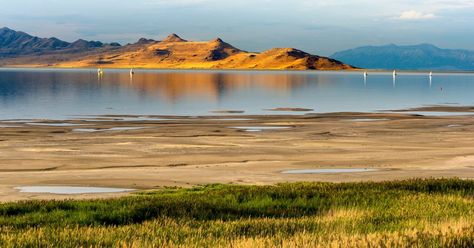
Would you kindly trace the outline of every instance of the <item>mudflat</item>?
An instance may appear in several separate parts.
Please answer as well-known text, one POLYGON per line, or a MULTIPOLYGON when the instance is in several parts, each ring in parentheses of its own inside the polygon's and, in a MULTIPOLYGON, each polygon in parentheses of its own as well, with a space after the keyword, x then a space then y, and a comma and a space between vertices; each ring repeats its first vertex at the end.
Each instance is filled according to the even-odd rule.
POLYGON ((300 115, 187 117, 177 116, 111 116, 81 117, 64 121, 42 120, 16 120, 0 121, 0 202, 33 199, 52 199, 114 197, 130 193, 118 193, 63 195, 36 193, 21 193, 15 187, 28 186, 91 186, 148 190, 169 186, 190 187, 194 185, 217 183, 236 184, 272 184, 285 182, 308 181, 346 182, 361 181, 378 181, 417 178, 474 178, 474 116, 426 116, 398 113, 333 113, 300 115), (331 170, 327 173, 281 173, 289 170, 339 169, 371 169, 347 173, 336 173, 331 170), (288 127, 284 128, 268 128, 264 127, 288 127))

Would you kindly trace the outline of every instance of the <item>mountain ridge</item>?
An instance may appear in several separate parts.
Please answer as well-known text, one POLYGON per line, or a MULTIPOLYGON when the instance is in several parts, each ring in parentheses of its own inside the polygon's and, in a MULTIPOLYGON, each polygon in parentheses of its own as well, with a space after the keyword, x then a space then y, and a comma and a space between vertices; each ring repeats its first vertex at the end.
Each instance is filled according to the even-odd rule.
POLYGON ((413 45, 406 45, 402 46, 391 44, 380 46, 364 46, 338 52, 329 57, 351 64, 358 67, 376 69, 388 69, 411 70, 452 70, 465 71, 474 70, 474 51, 462 49, 443 49, 428 43, 413 45))
POLYGON ((88 41, 81 39, 79 39, 73 42, 66 42, 55 37, 45 38, 36 37, 21 31, 16 31, 6 27, 0 28, 0 57, 12 57, 22 55, 40 54, 60 51, 67 52, 76 52, 88 48, 97 48, 107 46, 121 46, 117 43, 105 44, 99 41, 88 41))
POLYGON ((81 67, 128 68, 199 69, 271 69, 316 70, 350 70, 355 68, 334 59, 310 54, 294 48, 274 48, 260 53, 248 52, 235 47, 219 38, 208 41, 188 41, 175 34, 171 34, 161 41, 145 38, 141 38, 135 43, 122 46, 117 43, 103 43, 99 41, 88 41, 80 39, 71 43, 54 38, 39 38, 3 27, 0 31, 0 66, 23 67, 60 67, 64 68, 81 67))

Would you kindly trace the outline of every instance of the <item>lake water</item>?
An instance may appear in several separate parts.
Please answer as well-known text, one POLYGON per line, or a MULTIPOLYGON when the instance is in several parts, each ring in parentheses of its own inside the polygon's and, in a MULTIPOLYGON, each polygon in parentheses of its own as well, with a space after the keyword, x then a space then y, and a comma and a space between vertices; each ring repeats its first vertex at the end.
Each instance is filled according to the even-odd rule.
POLYGON ((0 69, 0 119, 62 119, 75 118, 79 115, 126 114, 137 115, 230 115, 224 111, 235 110, 248 114, 304 114, 309 112, 277 112, 269 110, 276 108, 307 108, 319 113, 346 111, 356 111, 369 112, 381 110, 401 109, 435 104, 474 105, 474 74, 435 74, 431 83, 426 73, 401 73, 394 83, 391 73, 370 73, 366 81, 361 72, 298 72, 280 71, 276 72, 262 71, 189 71, 165 70, 136 70, 136 74, 131 79, 128 70, 106 70, 104 77, 98 78, 96 70, 84 69, 76 70, 54 69, 0 69), (212 113, 224 110, 222 114, 212 113))

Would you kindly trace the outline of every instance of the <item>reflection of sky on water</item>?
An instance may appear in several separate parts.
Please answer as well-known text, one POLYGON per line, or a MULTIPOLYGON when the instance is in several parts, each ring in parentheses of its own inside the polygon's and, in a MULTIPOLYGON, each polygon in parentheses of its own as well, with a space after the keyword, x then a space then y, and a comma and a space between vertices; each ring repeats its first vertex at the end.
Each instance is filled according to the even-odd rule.
POLYGON ((370 73, 365 83, 362 72, 298 72, 198 71, 137 71, 132 80, 127 70, 108 70, 102 79, 98 79, 95 70, 35 70, 1 69, 0 74, 0 119, 23 118, 46 118, 59 119, 73 115, 124 114, 185 115, 209 115, 212 110, 245 110, 245 114, 276 114, 262 110, 280 107, 312 108, 317 112, 370 111, 416 107, 433 104, 447 104, 474 105, 474 74, 435 74, 430 85, 428 74, 403 74, 398 76, 394 85, 391 73, 370 73))

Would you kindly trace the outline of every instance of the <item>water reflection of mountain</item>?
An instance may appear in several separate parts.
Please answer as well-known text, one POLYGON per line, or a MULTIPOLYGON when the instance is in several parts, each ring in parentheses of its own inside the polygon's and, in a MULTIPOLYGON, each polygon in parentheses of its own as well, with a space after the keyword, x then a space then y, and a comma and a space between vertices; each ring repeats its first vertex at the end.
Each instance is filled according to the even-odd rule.
POLYGON ((3 100, 7 100, 10 98, 16 98, 38 96, 46 97, 50 96, 53 97, 57 95, 73 95, 85 89, 99 89, 100 87, 97 83, 96 74, 89 72, 79 72, 66 73, 43 71, 4 71, 0 73, 0 96, 3 100))
POLYGON ((0 72, 0 97, 5 101, 15 98, 34 97, 41 95, 42 98, 64 96, 74 97, 82 96, 86 93, 91 95, 126 91, 133 94, 137 94, 141 97, 158 97, 172 103, 184 97, 204 98, 209 101, 217 101, 225 95, 233 91, 266 90, 275 91, 281 94, 288 94, 295 90, 307 86, 312 81, 319 80, 310 74, 286 73, 242 72, 192 72, 188 71, 172 72, 143 72, 137 73, 131 78, 128 72, 108 72, 99 80, 95 71, 69 71, 65 72, 55 71, 8 71, 0 72))
POLYGON ((283 93, 288 93, 297 88, 302 87, 309 83, 310 79, 306 75, 284 74, 243 73, 235 73, 189 72, 172 72, 168 73, 145 73, 135 74, 132 79, 127 73, 117 73, 109 76, 111 78, 104 78, 103 84, 113 84, 120 83, 121 87, 126 87, 134 90, 148 97, 153 96, 163 97, 170 101, 176 101, 183 97, 204 97, 208 100, 217 100, 232 91, 243 90, 262 89, 276 91, 283 93))
POLYGON ((222 71, 140 71, 131 79, 128 71, 108 70, 99 81, 96 70, 22 70, 0 69, 0 119, 13 118, 63 118, 71 115, 92 114, 153 114, 176 115, 202 115, 214 110, 225 109, 244 110, 246 114, 267 114, 264 109, 279 107, 295 107, 312 108, 319 112, 362 111, 371 111, 387 109, 397 109, 447 103, 457 103, 461 105, 472 105, 472 94, 474 86, 471 75, 436 75, 431 85, 426 75, 404 75, 397 78, 396 88, 392 83, 392 76, 388 74, 373 74, 364 82, 363 75, 350 73, 314 72, 308 73, 304 72, 222 71))

